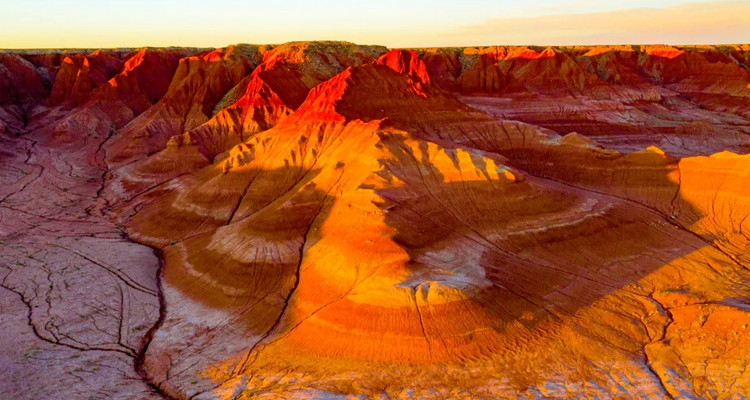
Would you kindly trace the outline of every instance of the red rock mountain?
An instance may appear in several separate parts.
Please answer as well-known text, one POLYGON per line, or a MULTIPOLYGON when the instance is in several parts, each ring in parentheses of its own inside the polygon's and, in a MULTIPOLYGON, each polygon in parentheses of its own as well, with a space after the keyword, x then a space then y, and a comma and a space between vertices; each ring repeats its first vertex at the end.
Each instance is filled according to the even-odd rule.
POLYGON ((273 46, 236 45, 221 49, 155 49, 0 53, 0 232, 3 329, 10 340, 0 346, 8 378, 0 383, 0 393, 16 398, 83 398, 99 392, 115 398, 535 398, 739 398, 750 391, 747 349, 750 345, 750 193, 750 46, 483 47, 398 50, 336 42, 300 42, 273 46), (68 374, 52 374, 47 360, 51 353, 68 374))

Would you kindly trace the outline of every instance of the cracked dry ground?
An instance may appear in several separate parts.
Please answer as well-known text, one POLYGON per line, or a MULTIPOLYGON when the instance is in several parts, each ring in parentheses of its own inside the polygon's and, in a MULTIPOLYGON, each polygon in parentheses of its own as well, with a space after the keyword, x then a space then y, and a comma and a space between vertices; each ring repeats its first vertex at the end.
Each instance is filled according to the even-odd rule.
POLYGON ((6 55, 0 70, 0 279, 0 396, 20 399, 113 398, 528 399, 606 398, 745 399, 750 391, 750 185, 750 47, 687 48, 624 46, 609 48, 490 48, 399 50, 326 42, 261 46, 241 45, 205 51, 183 49, 6 55))
POLYGON ((105 137, 92 137, 81 143, 55 148, 45 147, 46 138, 27 132, 2 137, 0 200, 0 323, 3 338, 0 342, 2 373, 0 391, 6 399, 85 398, 156 398, 135 369, 136 362, 147 343, 147 335, 159 318, 159 302, 156 275, 158 260, 152 249, 128 241, 122 231, 98 211, 97 201, 103 181, 103 170, 92 157, 105 137))

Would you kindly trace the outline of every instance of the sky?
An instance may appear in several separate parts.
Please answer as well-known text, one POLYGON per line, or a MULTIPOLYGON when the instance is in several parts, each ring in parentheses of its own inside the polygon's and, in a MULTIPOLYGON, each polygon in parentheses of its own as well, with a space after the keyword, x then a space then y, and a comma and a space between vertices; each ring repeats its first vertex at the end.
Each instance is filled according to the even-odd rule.
POLYGON ((561 1, 545 0, 470 0, 458 1, 436 0, 379 0, 369 1, 347 0, 126 0, 0 0, 0 48, 99 48, 156 46, 219 47, 239 43, 268 44, 302 40, 342 40, 363 44, 378 44, 390 47, 434 47, 496 45, 575 45, 598 44, 705 44, 750 43, 750 0, 655 0, 561 1))

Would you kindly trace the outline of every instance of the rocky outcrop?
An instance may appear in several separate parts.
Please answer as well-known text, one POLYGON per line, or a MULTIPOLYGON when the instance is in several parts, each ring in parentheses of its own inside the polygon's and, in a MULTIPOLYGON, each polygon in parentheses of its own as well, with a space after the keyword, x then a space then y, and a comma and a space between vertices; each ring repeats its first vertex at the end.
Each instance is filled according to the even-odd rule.
POLYGON ((167 90, 156 105, 137 117, 121 130, 115 138, 106 145, 108 155, 107 162, 115 167, 154 153, 163 149, 170 137, 179 134, 208 120, 214 107, 228 90, 238 83, 257 63, 257 48, 250 46, 231 46, 224 49, 216 50, 181 59, 167 90))
POLYGON ((55 74, 54 84, 48 102, 53 105, 64 104, 71 107, 78 106, 87 100, 92 90, 102 85, 115 75, 122 67, 121 54, 97 50, 88 54, 76 53, 64 56, 55 74))
POLYGON ((311 87, 329 79, 346 68, 373 60, 379 53, 381 49, 333 42, 334 43, 290 43, 273 48, 263 55, 263 61, 249 76, 225 95, 221 103, 217 105, 215 115, 207 122, 190 131, 191 140, 199 143, 200 150, 209 160, 255 134, 269 129, 294 111, 304 100, 311 87))
POLYGON ((0 104, 5 105, 22 105, 42 101, 48 94, 48 83, 33 64, 18 55, 6 53, 0 53, 0 104))
MULTIPOLYGON (((212 111, 210 119, 201 124, 178 135, 173 131, 166 131, 161 135, 162 140, 172 134, 165 148, 152 139, 147 139, 160 151, 150 156, 127 163, 113 172, 111 188, 115 195, 110 201, 117 202, 119 198, 127 198, 159 185, 177 176, 192 171, 212 161, 218 155, 259 132, 269 129, 288 116, 303 102, 311 87, 330 78, 348 67, 373 60, 385 50, 379 46, 362 46, 340 42, 298 42, 274 46, 260 46, 256 51, 261 60, 257 67, 223 95, 212 111)), ((139 132, 135 127, 131 132, 139 132)))

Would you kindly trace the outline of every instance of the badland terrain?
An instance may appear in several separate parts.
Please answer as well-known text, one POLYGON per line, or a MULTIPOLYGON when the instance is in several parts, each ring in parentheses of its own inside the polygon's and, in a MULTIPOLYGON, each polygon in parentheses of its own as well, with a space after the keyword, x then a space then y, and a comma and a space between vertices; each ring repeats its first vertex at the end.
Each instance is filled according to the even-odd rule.
POLYGON ((219 49, 168 48, 0 51, 0 397, 9 399, 260 398, 484 398, 488 399, 605 398, 745 399, 750 389, 750 46, 625 46, 396 49, 339 42, 299 42, 267 46, 237 45, 219 49))

